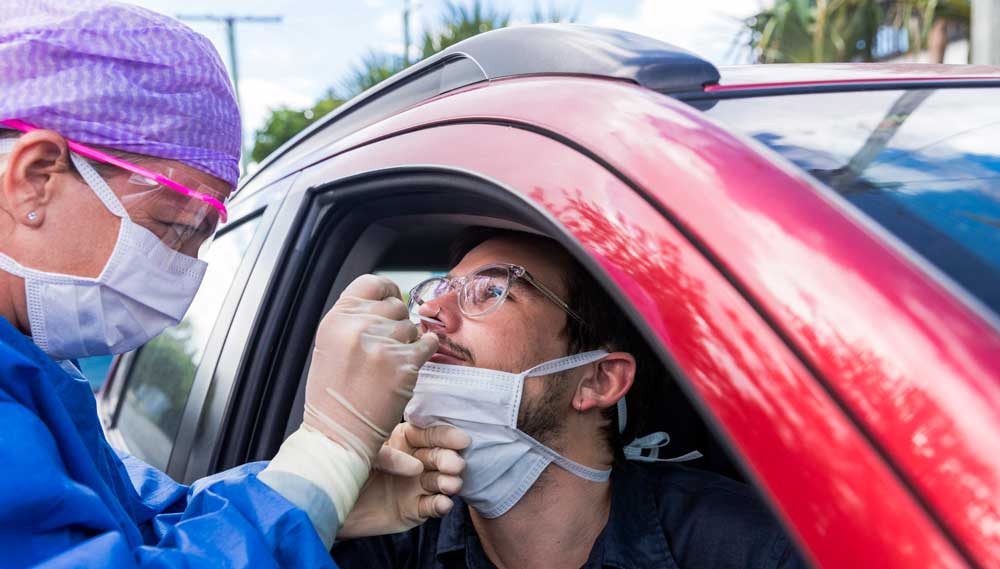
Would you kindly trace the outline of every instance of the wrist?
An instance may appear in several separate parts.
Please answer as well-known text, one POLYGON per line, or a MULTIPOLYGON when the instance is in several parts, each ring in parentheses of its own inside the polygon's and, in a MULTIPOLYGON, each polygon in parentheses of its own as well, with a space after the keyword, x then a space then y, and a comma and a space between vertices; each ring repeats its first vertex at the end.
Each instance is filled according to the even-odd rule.
POLYGON ((331 545, 337 531, 353 507, 363 486, 368 479, 370 458, 361 456, 351 448, 340 445, 323 434, 304 425, 286 440, 268 466, 257 477, 301 509, 305 511, 326 545, 331 545))
POLYGON ((343 447, 351 450, 364 459, 369 467, 382 445, 390 434, 379 428, 367 420, 362 420, 363 416, 351 406, 335 405, 323 412, 306 402, 303 418, 303 426, 321 434, 331 441, 343 447))

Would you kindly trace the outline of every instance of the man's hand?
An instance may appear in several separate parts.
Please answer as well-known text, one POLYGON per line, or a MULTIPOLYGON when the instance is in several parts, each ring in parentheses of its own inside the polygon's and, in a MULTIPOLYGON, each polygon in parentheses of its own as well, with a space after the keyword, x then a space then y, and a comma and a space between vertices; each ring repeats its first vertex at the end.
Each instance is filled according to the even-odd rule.
POLYGON ((424 523, 427 519, 442 517, 451 510, 453 503, 449 497, 458 493, 463 485, 460 476, 466 464, 457 451, 467 447, 470 442, 466 433, 452 427, 440 426, 421 429, 407 423, 401 423, 394 429, 390 438, 378 453, 375 463, 375 470, 362 490, 358 500, 337 535, 338 540, 402 532, 424 523))
POLYGON ((434 333, 421 334, 409 318, 408 311, 401 299, 398 287, 388 279, 366 274, 351 283, 319 325, 306 387, 304 425, 346 448, 353 450, 369 465, 399 419, 406 404, 411 397, 419 368, 435 353, 439 341, 434 333))

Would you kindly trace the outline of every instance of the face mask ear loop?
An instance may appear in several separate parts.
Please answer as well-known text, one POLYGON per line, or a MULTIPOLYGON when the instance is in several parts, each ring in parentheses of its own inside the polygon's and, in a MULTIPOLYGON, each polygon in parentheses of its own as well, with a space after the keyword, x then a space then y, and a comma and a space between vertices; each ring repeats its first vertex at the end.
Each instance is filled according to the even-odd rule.
POLYGON ((599 360, 607 356, 608 352, 604 350, 594 350, 545 362, 522 373, 524 377, 531 377, 542 376, 579 367, 599 360))
POLYGON ((118 217, 125 219, 129 219, 127 212, 120 200, 107 183, 87 160, 75 153, 70 153, 71 160, 86 183, 110 212, 118 217))

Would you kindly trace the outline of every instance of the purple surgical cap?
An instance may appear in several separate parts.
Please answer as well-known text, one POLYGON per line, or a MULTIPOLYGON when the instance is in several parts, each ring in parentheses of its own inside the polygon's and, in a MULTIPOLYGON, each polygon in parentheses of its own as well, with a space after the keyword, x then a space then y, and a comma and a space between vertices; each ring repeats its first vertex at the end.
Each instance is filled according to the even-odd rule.
POLYGON ((0 0, 0 120, 20 119, 42 128, 49 128, 76 142, 179 161, 235 185, 239 174, 241 125, 233 88, 221 59, 209 40, 174 19, 131 5, 103 0, 0 0))

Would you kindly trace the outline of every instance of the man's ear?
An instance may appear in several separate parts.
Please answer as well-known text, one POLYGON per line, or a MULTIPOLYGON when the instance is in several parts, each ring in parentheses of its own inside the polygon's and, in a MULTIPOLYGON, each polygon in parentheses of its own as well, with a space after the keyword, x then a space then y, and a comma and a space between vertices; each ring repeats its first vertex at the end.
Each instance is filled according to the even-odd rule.
POLYGON ((635 357, 626 352, 614 352, 595 364, 593 372, 589 371, 581 380, 574 394, 572 405, 578 411, 583 412, 595 408, 603 409, 613 406, 626 394, 633 384, 636 367, 635 357))
POLYGON ((65 138, 50 130, 37 130, 22 135, 14 146, 7 160, 7 168, 3 176, 3 193, 11 215, 16 222, 33 227, 39 227, 44 221, 46 207, 51 199, 56 187, 55 176, 69 172, 69 153, 65 138))

